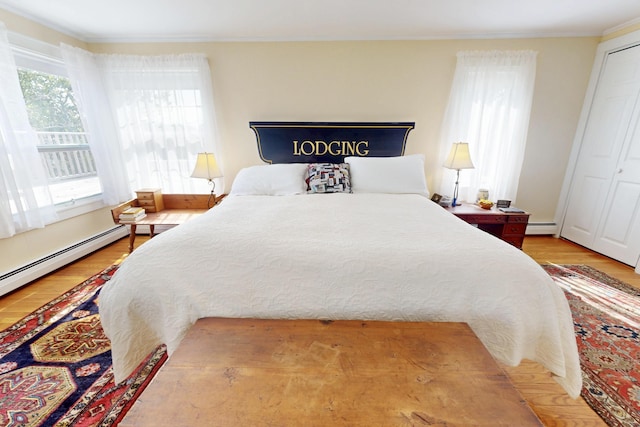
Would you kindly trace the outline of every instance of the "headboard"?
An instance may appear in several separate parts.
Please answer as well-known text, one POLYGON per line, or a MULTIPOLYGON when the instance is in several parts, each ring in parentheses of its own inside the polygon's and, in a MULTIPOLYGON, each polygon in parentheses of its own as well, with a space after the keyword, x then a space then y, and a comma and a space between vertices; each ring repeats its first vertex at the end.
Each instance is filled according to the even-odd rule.
POLYGON ((415 122, 263 122, 253 121, 249 123, 256 135, 259 153, 262 160, 267 163, 342 163, 346 156, 362 156, 381 157, 400 156, 404 154, 406 142, 409 133, 415 126, 415 122))

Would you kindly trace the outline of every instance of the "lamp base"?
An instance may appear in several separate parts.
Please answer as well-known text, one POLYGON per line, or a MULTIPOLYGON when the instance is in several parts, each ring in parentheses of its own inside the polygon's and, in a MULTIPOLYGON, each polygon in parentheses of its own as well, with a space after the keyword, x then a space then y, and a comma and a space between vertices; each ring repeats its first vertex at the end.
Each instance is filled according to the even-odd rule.
POLYGON ((212 188, 211 189, 210 197, 209 197, 207 205, 209 209, 213 207, 215 203, 215 199, 216 199, 214 191, 215 189, 215 182, 211 179, 210 178, 209 182, 212 188))
POLYGON ((457 169, 456 179, 454 188, 454 192, 451 207, 460 206, 455 202, 457 202, 459 191, 459 177, 460 169, 457 169))

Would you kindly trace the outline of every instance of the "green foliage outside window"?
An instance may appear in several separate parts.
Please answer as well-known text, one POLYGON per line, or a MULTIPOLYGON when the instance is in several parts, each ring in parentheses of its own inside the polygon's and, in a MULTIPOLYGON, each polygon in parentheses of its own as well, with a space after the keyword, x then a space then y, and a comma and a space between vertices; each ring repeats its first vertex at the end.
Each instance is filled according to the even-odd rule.
POLYGON ((30 123, 34 130, 48 132, 83 132, 83 127, 75 100, 73 96, 71 85, 68 78, 27 69, 18 69, 20 83, 26 104, 30 123))

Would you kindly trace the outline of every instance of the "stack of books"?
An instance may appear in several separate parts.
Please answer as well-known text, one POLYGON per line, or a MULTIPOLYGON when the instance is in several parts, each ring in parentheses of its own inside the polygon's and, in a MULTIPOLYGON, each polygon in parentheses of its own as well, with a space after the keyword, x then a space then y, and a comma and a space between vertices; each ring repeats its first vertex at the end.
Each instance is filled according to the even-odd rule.
POLYGON ((146 217, 146 213, 144 209, 140 207, 129 207, 122 212, 119 216, 120 223, 134 223, 145 217, 146 217))

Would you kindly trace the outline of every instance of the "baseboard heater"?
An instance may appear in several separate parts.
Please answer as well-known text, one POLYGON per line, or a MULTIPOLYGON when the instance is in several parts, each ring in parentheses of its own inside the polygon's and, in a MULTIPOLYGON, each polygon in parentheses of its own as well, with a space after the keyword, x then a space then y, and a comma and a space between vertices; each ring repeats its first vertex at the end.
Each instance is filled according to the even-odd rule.
POLYGON ((528 235, 554 235, 558 232, 558 228, 556 222, 529 222, 527 226, 525 234, 528 235))
POLYGON ((117 226, 60 250, 47 256, 36 260, 4 274, 0 275, 0 296, 12 291, 22 286, 99 249, 130 234, 125 226, 117 226))

